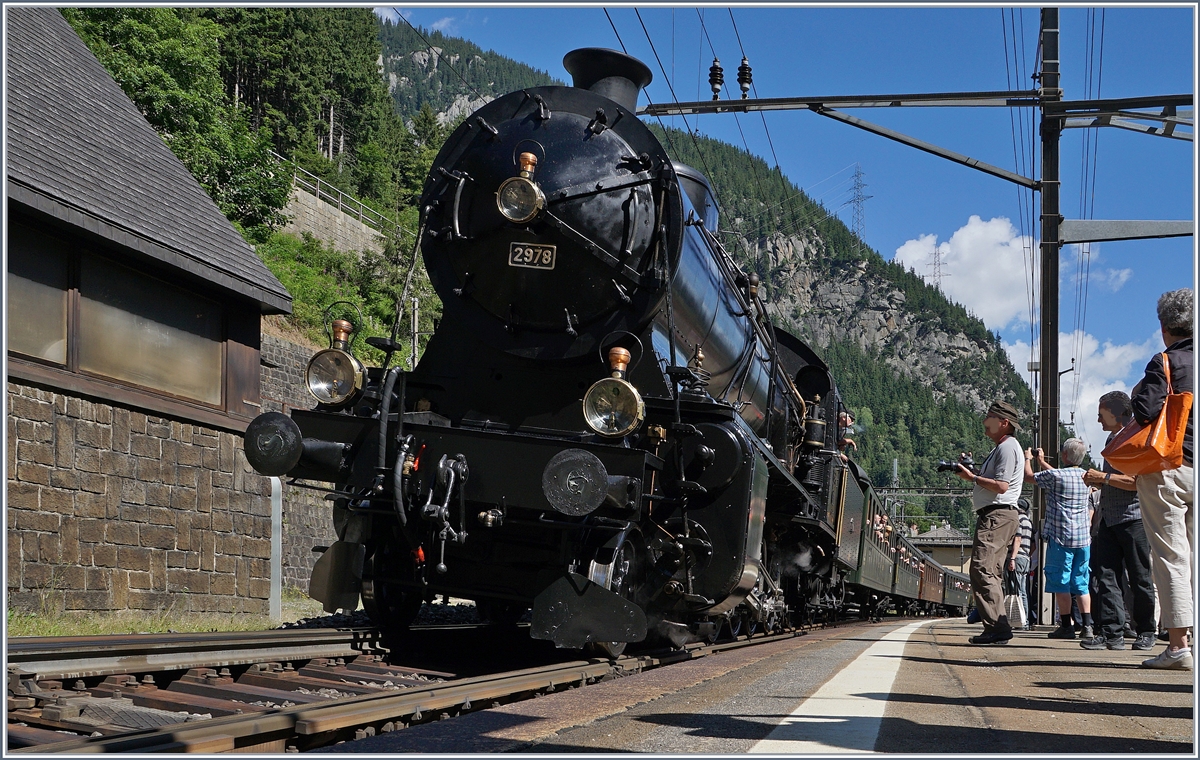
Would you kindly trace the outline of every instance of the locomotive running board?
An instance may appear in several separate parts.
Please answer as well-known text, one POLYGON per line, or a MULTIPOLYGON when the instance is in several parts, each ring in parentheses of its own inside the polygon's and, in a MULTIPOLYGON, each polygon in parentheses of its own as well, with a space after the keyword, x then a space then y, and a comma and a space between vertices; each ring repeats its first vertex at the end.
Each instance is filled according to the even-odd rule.
POLYGON ((534 598, 530 634, 532 638, 553 641, 557 647, 578 649, 591 642, 637 642, 645 639, 648 625, 645 614, 639 606, 575 573, 569 573, 554 582, 534 598))

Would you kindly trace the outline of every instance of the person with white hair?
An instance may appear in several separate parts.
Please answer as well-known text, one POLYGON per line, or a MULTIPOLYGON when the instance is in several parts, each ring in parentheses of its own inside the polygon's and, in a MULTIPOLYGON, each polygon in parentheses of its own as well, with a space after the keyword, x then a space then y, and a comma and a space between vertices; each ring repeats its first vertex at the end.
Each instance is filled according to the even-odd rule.
MULTIPOLYGON (((1193 552, 1193 411, 1188 418, 1183 444, 1183 462, 1178 468, 1137 475, 1136 489, 1152 557, 1152 572, 1160 603, 1162 625, 1167 629, 1169 644, 1166 650, 1142 663, 1143 667, 1192 670, 1193 660, 1186 636, 1194 617, 1193 552)), ((1156 354, 1147 365, 1144 376, 1131 395, 1132 416, 1141 425, 1150 425, 1161 413, 1169 390, 1177 393, 1193 391, 1193 291, 1188 287, 1163 294, 1158 301, 1157 310, 1165 352, 1156 354)))
POLYGON ((1060 447, 1060 460, 1065 467, 1052 468, 1045 459, 1042 449, 1025 450, 1025 481, 1034 483, 1046 493, 1046 512, 1042 529, 1042 538, 1046 541, 1045 590, 1055 595, 1060 621, 1058 628, 1048 634, 1049 639, 1075 639, 1075 631, 1071 616, 1071 596, 1076 595, 1082 619, 1081 639, 1093 639, 1094 633, 1089 590, 1090 578, 1090 490, 1084 481, 1084 470, 1079 467, 1086 455, 1086 444, 1078 438, 1069 438, 1060 447), (1031 467, 1035 453, 1040 471, 1035 473, 1031 467))

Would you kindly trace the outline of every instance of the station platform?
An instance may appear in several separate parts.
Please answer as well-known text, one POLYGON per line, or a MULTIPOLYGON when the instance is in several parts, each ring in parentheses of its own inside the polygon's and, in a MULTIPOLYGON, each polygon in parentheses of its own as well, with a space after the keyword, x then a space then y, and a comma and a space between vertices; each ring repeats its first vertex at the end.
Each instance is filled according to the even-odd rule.
POLYGON ((813 630, 796 638, 725 652, 602 683, 327 748, 323 752, 378 753, 446 753, 497 752, 568 754, 602 752, 666 754, 816 754, 869 753, 985 755, 1032 754, 1195 756, 1194 672, 1142 669, 1139 663, 1167 646, 1159 641, 1153 650, 1089 651, 1070 640, 1047 639, 1050 627, 1018 632, 1007 645, 980 647, 967 642, 982 626, 944 617, 940 619, 896 619, 813 630))
POLYGON ((1002 646, 974 646, 966 640, 982 631, 981 625, 957 619, 936 621, 913 630, 903 650, 903 660, 887 697, 888 705, 876 742, 877 751, 912 753, 943 752, 1001 754, 1017 753, 1126 754, 1194 753, 1195 715, 1194 671, 1155 670, 1139 667, 1142 661, 1161 652, 1167 644, 1160 642, 1150 651, 1127 649, 1095 651, 1081 649, 1078 640, 1047 639, 1051 626, 1016 632, 1013 640, 1002 646))

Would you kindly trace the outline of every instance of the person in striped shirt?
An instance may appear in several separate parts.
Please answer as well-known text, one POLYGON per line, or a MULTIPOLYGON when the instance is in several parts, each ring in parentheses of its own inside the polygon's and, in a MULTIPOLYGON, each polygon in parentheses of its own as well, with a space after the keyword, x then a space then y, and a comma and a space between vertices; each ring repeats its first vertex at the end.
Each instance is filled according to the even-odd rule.
POLYGON ((1083 480, 1084 472, 1079 466, 1086 454, 1086 444, 1078 438, 1071 438, 1063 442, 1060 451, 1060 460, 1065 466, 1061 468, 1051 468, 1040 449, 1036 450, 1039 472, 1035 473, 1032 468, 1034 452, 1028 449, 1025 453, 1025 480, 1039 486, 1046 493, 1046 513, 1042 528, 1042 538, 1047 541, 1045 576, 1045 590, 1055 595, 1060 617, 1059 627, 1048 634, 1049 638, 1075 639, 1075 632, 1070 614, 1072 594, 1076 595, 1083 620, 1082 639, 1094 639, 1094 632, 1089 591, 1090 531, 1089 488, 1083 480))
POLYGON ((1026 619, 1025 630, 1032 630, 1032 615, 1029 607, 1028 592, 1028 581, 1033 530, 1030 515, 1031 504, 1026 498, 1020 498, 1017 503, 1018 507, 1018 529, 1012 544, 1006 568, 1011 572, 1016 573, 1018 580, 1018 591, 1022 606, 1025 611, 1026 619))

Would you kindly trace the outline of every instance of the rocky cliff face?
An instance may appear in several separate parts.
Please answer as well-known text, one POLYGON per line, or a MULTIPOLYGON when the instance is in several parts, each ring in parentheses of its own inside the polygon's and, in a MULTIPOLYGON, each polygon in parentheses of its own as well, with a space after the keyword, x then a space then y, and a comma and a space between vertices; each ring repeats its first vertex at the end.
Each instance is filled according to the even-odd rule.
MULTIPOLYGON (((440 90, 439 64, 444 63, 453 68, 477 65, 485 62, 481 56, 475 55, 464 61, 462 56, 455 54, 443 54, 443 49, 435 46, 431 50, 418 50, 404 55, 392 54, 385 59, 381 56, 379 66, 387 82, 389 93, 394 95, 397 89, 408 89, 414 87, 414 79, 401 71, 419 77, 427 87, 440 90)), ((473 112, 493 98, 486 96, 475 98, 459 93, 447 107, 435 109, 439 124, 444 125, 454 123, 473 112)))
POLYGON ((778 234, 759 240, 754 248, 770 275, 769 309, 779 322, 815 347, 828 346, 831 341, 848 341, 877 356, 897 373, 928 385, 939 400, 949 395, 982 413, 998 394, 1005 395, 999 387, 984 387, 969 369, 983 365, 997 349, 989 345, 980 345, 960 333, 945 330, 937 317, 913 311, 906 303, 906 295, 884 278, 871 272, 866 261, 855 262, 826 275, 820 263, 826 258, 825 242, 818 237, 801 237, 778 234))

